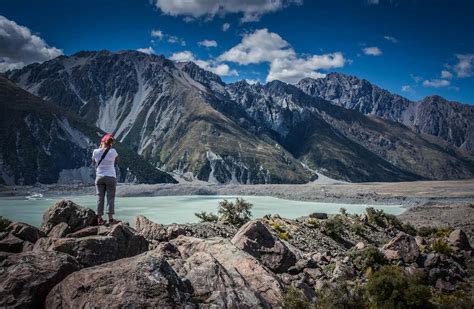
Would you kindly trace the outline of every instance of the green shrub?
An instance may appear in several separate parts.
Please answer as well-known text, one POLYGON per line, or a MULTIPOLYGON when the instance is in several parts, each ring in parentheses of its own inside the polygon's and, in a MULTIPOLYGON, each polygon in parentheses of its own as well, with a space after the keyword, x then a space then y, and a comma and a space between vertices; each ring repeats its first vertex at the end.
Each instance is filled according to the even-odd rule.
POLYGON ((311 218, 307 220, 307 224, 311 227, 314 228, 318 228, 320 225, 318 221, 318 220, 311 218))
POLYGON ((466 309, 470 309, 474 308, 474 296, 467 293, 463 291, 458 290, 450 293, 444 294, 439 294, 432 297, 432 302, 436 304, 440 308, 453 308, 466 309))
POLYGON ((283 299, 283 308, 290 309, 305 309, 310 307, 310 303, 307 299, 302 291, 290 285, 286 293, 284 294, 283 299))
POLYGON ((203 222, 212 222, 221 221, 233 225, 240 226, 249 221, 251 217, 251 209, 253 205, 249 203, 241 198, 237 198, 235 204, 226 200, 219 202, 218 212, 219 216, 212 213, 200 212, 202 213, 194 213, 203 222))
POLYGON ((366 308, 363 289, 357 285, 349 285, 347 281, 342 280, 338 280, 333 283, 328 283, 324 284, 322 288, 317 292, 317 299, 314 305, 315 308, 329 309, 336 308, 366 308))
POLYGON ((420 227, 417 232, 417 235, 424 237, 432 238, 433 237, 437 238, 448 237, 449 235, 452 231, 452 229, 447 227, 420 227))
POLYGON ((240 226, 248 222, 251 218, 251 209, 253 205, 241 198, 237 198, 235 203, 230 202, 226 200, 219 202, 219 207, 218 212, 220 215, 220 220, 228 223, 233 225, 240 226))
POLYGON ((370 245, 362 249, 350 252, 349 256, 351 257, 354 265, 360 270, 365 271, 370 267, 371 269, 375 270, 386 264, 388 262, 383 254, 375 247, 370 245))
POLYGON ((336 215, 336 216, 324 222, 323 228, 322 232, 326 235, 334 239, 340 239, 342 234, 344 233, 344 226, 342 218, 338 215, 336 215))
POLYGON ((452 253, 452 249, 450 245, 445 241, 442 239, 438 238, 433 241, 431 245, 432 250, 436 252, 444 255, 448 255, 452 253))
POLYGON ((429 287, 423 284, 422 279, 419 275, 412 275, 406 274, 400 267, 389 265, 381 267, 378 271, 374 272, 369 278, 365 288, 366 293, 371 307, 376 308, 424 308, 430 305, 429 301, 431 297, 431 292, 429 287))
POLYGON ((382 210, 378 210, 371 207, 367 207, 369 208, 366 208, 366 213, 370 224, 375 224, 382 227, 394 227, 400 230, 403 230, 402 223, 396 216, 389 214, 386 213, 382 210))
POLYGON ((410 235, 415 236, 417 235, 417 230, 412 224, 408 223, 404 223, 402 226, 402 230, 406 233, 410 235))
POLYGON ((202 222, 217 222, 218 220, 218 216, 212 213, 208 213, 203 211, 199 213, 195 213, 195 217, 196 215, 201 221, 202 222))
POLYGON ((6 231, 7 228, 12 222, 6 218, 2 216, 0 216, 0 232, 6 231))
POLYGON ((350 225, 350 230, 355 234, 361 236, 363 236, 365 231, 364 227, 360 224, 356 223, 350 225))
POLYGON ((271 226, 275 231, 277 234, 278 238, 279 238, 286 241, 289 240, 290 236, 288 232, 289 231, 287 231, 281 227, 281 225, 277 223, 273 223, 275 224, 271 224, 271 226))
POLYGON ((347 209, 342 207, 342 208, 339 209, 340 214, 344 216, 348 216, 347 209))

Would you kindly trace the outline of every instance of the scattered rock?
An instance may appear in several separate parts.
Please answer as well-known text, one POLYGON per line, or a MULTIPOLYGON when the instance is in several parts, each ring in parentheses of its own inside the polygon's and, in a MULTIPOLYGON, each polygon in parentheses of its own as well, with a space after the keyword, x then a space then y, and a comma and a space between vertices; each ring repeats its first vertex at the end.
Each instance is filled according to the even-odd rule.
POLYGON ((31 243, 35 243, 39 238, 44 237, 46 235, 37 228, 31 225, 24 223, 20 222, 16 222, 10 224, 7 229, 11 234, 25 241, 27 241, 31 243))
POLYGON ((254 220, 248 222, 240 228, 236 235, 232 238, 231 242, 238 248, 248 253, 258 259, 266 266, 276 272, 283 272, 287 271, 289 267, 295 265, 296 261, 296 256, 282 241, 275 237, 263 223, 254 220))
POLYGON ((168 263, 164 257, 155 251, 150 251, 137 256, 119 260, 99 266, 83 269, 74 273, 53 288, 47 297, 45 304, 45 308, 107 308, 111 307, 124 308, 157 308, 194 307, 190 299, 192 291, 189 285, 182 281, 168 263))
POLYGON ((361 250, 365 248, 365 244, 362 242, 358 242, 355 246, 356 249, 361 250))
MULTIPOLYGON (((261 307, 277 307, 281 306, 282 296, 282 287, 278 279, 254 257, 247 253, 239 249, 226 239, 218 238, 199 239, 199 238, 181 236, 171 241, 172 244, 178 248, 183 259, 186 259, 198 252, 205 252, 213 256, 221 266, 225 269, 227 273, 233 280, 236 290, 246 288, 250 289, 260 296, 261 307)), ((193 286, 196 284, 191 282, 193 286)))
POLYGON ((462 230, 458 229, 452 232, 449 236, 449 243, 455 248, 459 250, 463 250, 467 251, 472 250, 469 240, 466 234, 462 230))
POLYGON ((131 228, 123 223, 119 223, 110 228, 104 235, 96 235, 80 237, 81 235, 88 235, 93 232, 97 233, 101 229, 87 228, 82 230, 78 235, 74 235, 78 238, 73 237, 56 239, 50 239, 39 242, 35 245, 35 250, 57 251, 67 253, 73 256, 83 265, 88 267, 105 263, 126 257, 130 257, 139 254, 148 250, 148 243, 144 237, 138 234, 131 228))
POLYGON ((322 213, 314 212, 309 215, 310 218, 319 219, 328 219, 328 217, 327 213, 322 213))
POLYGON ((89 226, 72 233, 66 235, 65 237, 68 238, 78 238, 90 236, 98 235, 99 231, 99 226, 89 226))
POLYGON ((67 223, 63 222, 62 222, 58 224, 57 224, 49 231, 48 236, 49 237, 56 238, 60 238, 64 237, 69 233, 71 229, 69 225, 67 223))
POLYGON ((410 263, 415 262, 418 257, 420 253, 419 248, 413 236, 404 233, 400 233, 393 239, 387 244, 383 248, 385 257, 390 260, 401 260, 406 263, 410 263))
POLYGON ((153 222, 145 217, 141 215, 136 217, 135 223, 135 227, 138 233, 145 237, 147 240, 168 241, 167 232, 163 225, 153 222))
POLYGON ((8 252, 13 253, 18 253, 23 251, 23 248, 25 241, 9 233, 6 237, 1 240, 0 241, 0 251, 8 252))
POLYGON ((46 210, 43 216, 43 220, 41 228, 44 233, 49 233, 55 225, 63 222, 68 224, 72 233, 83 228, 93 225, 97 225, 97 220, 96 215, 94 211, 90 209, 81 207, 69 200, 61 200, 50 207, 46 210))
POLYGON ((58 252, 24 252, 24 253, 5 255, 0 260, 0 307, 31 308, 41 308, 44 300, 51 289, 68 275, 81 268, 80 264, 73 258, 66 254, 58 252))

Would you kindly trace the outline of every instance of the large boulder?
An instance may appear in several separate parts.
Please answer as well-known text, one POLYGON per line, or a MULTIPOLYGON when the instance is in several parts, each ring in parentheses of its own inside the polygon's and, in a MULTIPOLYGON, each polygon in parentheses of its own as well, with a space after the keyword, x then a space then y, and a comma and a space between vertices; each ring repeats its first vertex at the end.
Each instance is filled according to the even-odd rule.
POLYGON ((165 258, 157 252, 151 251, 131 258, 122 259, 99 266, 83 269, 71 275, 53 288, 47 297, 45 304, 45 308, 172 308, 189 306, 193 307, 190 298, 192 291, 189 285, 181 280, 167 262, 165 258))
POLYGON ((81 266, 74 258, 66 254, 58 252, 23 252, 25 253, 4 255, 0 261, 0 307, 19 308, 41 308, 46 297, 50 290, 72 272, 79 270, 81 266))
MULTIPOLYGON (((235 278, 225 269, 214 256, 206 252, 196 252, 185 260, 179 268, 177 263, 173 265, 179 270, 179 274, 188 280, 191 284, 193 288, 193 294, 192 296, 194 300, 199 300, 200 305, 216 306, 216 308, 254 308, 262 306, 262 302, 258 294, 251 288, 245 285, 237 283, 235 278)), ((241 277, 236 279, 241 282, 241 277)))
POLYGON ((167 235, 167 231, 165 227, 152 221, 141 215, 138 215, 135 220, 135 227, 138 233, 139 233, 147 239, 149 240, 164 241, 168 239, 167 235))
POLYGON ((414 237, 410 235, 404 233, 400 233, 387 244, 383 247, 383 251, 385 256, 388 260, 401 260, 405 263, 411 263, 416 261, 420 255, 420 251, 416 241, 414 237))
POLYGON ((289 267, 293 266, 296 262, 296 256, 288 247, 288 246, 272 234, 269 230, 262 222, 253 220, 248 222, 243 226, 240 229, 232 239, 231 242, 238 248, 248 253, 258 259, 265 265, 274 271, 279 273, 287 271, 289 267))
POLYGON ((28 242, 35 243, 39 238, 47 236, 37 228, 31 225, 25 223, 19 222, 14 222, 9 225, 7 229, 11 234, 25 241, 30 241, 28 242))
POLYGON ((8 233, 4 238, 0 240, 0 251, 14 253, 18 253, 24 251, 30 251, 28 250, 23 250, 27 248, 28 248, 31 243, 23 240, 10 233, 8 233))
MULTIPOLYGON (((231 279, 226 286, 221 287, 221 291, 214 295, 218 300, 215 304, 222 304, 223 295, 232 295, 231 300, 227 304, 231 303, 236 299, 248 304, 253 304, 255 300, 253 295, 259 295, 260 304, 252 307, 280 307, 282 300, 282 286, 274 274, 261 264, 257 259, 233 245, 229 240, 217 237, 213 238, 202 239, 184 236, 181 236, 169 242, 178 249, 181 258, 173 265, 178 269, 181 269, 183 263, 179 263, 179 260, 187 261, 191 257, 188 269, 193 265, 197 268, 198 258, 205 258, 199 253, 205 253, 211 256, 225 271, 226 275, 220 275, 220 269, 215 269, 217 273, 206 278, 200 279, 198 272, 194 274, 185 271, 186 277, 190 280, 193 287, 202 292, 213 288, 212 282, 212 278, 219 280, 231 279), (230 290, 229 286, 233 286, 235 293, 230 290)), ((214 262, 209 256, 206 256, 207 265, 203 266, 204 269, 209 269, 214 262)), ((209 303, 212 298, 205 300, 209 303)))
POLYGON ((148 250, 148 243, 146 239, 129 226, 123 223, 119 223, 107 229, 103 229, 91 227, 87 227, 81 230, 77 231, 69 237, 56 239, 50 238, 40 241, 36 244, 34 249, 38 251, 57 251, 67 253, 73 256, 83 265, 88 267, 101 264, 123 258, 137 255, 148 250))
POLYGON ((472 249, 467 236, 462 230, 458 229, 453 231, 452 231, 449 236, 449 242, 455 249, 468 251, 472 249))
POLYGON ((69 200, 61 200, 53 205, 47 209, 43 215, 43 221, 41 227, 42 231, 47 234, 52 230, 54 226, 63 222, 67 224, 70 228, 69 232, 74 232, 88 226, 97 225, 97 219, 96 215, 94 211, 90 209, 81 207, 69 200))

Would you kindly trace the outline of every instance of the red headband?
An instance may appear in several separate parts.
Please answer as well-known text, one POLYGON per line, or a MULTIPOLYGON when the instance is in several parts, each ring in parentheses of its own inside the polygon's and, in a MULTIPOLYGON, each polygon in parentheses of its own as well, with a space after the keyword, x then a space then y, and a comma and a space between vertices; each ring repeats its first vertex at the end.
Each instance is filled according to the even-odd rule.
POLYGON ((113 135, 109 133, 107 134, 106 134, 102 137, 101 142, 106 142, 110 139, 114 139, 113 135))

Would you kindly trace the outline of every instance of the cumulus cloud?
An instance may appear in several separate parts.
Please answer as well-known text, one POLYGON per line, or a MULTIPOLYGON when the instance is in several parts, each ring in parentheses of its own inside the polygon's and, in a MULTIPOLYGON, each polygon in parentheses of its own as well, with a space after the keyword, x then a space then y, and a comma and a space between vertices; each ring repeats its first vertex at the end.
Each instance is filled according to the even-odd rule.
POLYGON ((197 43, 199 44, 197 45, 207 47, 209 48, 210 47, 217 47, 218 44, 217 43, 215 40, 204 40, 197 43))
POLYGON ((156 38, 163 39, 164 35, 164 34, 161 30, 155 29, 151 31, 151 36, 156 38))
POLYGON ((398 43, 398 39, 392 36, 390 36, 386 35, 385 37, 384 35, 384 39, 393 43, 398 43))
POLYGON ((222 26, 222 30, 225 32, 229 29, 231 25, 229 24, 231 23, 224 23, 222 26))
POLYGON ((450 81, 442 79, 434 79, 432 80, 427 80, 423 81, 423 86, 427 87, 431 87, 436 88, 446 87, 450 85, 450 81))
POLYGON ((445 79, 450 79, 454 76, 453 75, 450 71, 444 70, 442 70, 441 73, 441 77, 445 79))
POLYGON ((453 68, 456 73, 458 77, 462 78, 469 77, 474 75, 474 54, 457 54, 455 55, 458 60, 458 62, 453 68))
POLYGON ((197 64, 201 68, 214 73, 221 76, 238 76, 238 72, 236 70, 230 69, 229 65, 212 61, 208 61, 197 59, 191 51, 180 51, 182 52, 177 52, 171 55, 170 59, 177 62, 186 62, 191 61, 197 64))
POLYGON ((194 19, 203 17, 208 19, 212 19, 216 16, 224 16, 227 14, 242 14, 241 22, 247 22, 258 21, 262 15, 280 10, 292 4, 302 4, 302 0, 175 0, 171 1, 167 0, 155 0, 155 6, 161 10, 165 14, 173 16, 183 16, 194 19))
POLYGON ((18 25, 17 23, 0 15, 0 73, 12 69, 17 69, 29 64, 36 62, 43 62, 64 54, 62 50, 48 45, 43 39, 36 35, 31 33, 30 29, 26 27, 18 25))
POLYGON ((362 49, 365 55, 375 56, 379 56, 382 55, 382 51, 377 47, 373 46, 375 47, 367 47, 362 49))
POLYGON ((291 83, 295 83, 305 77, 320 78, 326 76, 318 71, 345 66, 346 60, 343 55, 339 52, 320 55, 314 55, 302 57, 298 56, 292 46, 279 35, 268 31, 268 29, 259 29, 252 33, 244 36, 241 42, 219 56, 218 60, 233 62, 243 65, 262 63, 270 63, 270 69, 266 80, 271 81, 276 79, 291 83))
POLYGON ((170 35, 171 36, 167 36, 167 42, 168 42, 172 44, 180 44, 182 46, 186 46, 186 42, 185 40, 180 38, 176 36, 170 35))
POLYGON ((136 50, 138 51, 149 55, 156 54, 156 52, 155 51, 151 46, 147 48, 140 48, 136 50))

